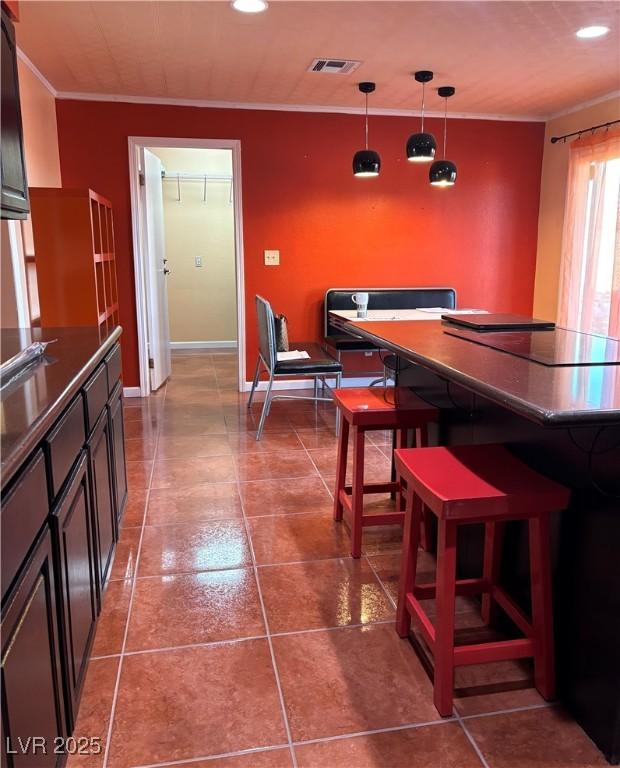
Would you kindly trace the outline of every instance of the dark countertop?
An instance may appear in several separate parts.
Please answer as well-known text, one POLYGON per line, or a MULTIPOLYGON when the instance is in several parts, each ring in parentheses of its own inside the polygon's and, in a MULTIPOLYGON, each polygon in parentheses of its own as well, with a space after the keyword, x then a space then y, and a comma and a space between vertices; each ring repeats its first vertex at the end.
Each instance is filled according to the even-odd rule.
POLYGON ((102 341, 97 328, 4 329, 1 333, 1 355, 4 362, 35 341, 58 341, 48 346, 43 361, 28 369, 2 389, 0 407, 0 440, 2 487, 8 482, 15 471, 52 425, 63 409, 121 335, 122 330, 119 325, 102 341))
POLYGON ((548 366, 444 333, 446 328, 455 329, 439 321, 343 321, 337 324, 337 317, 333 323, 398 355, 536 422, 549 426, 575 426, 620 424, 620 364, 548 366))

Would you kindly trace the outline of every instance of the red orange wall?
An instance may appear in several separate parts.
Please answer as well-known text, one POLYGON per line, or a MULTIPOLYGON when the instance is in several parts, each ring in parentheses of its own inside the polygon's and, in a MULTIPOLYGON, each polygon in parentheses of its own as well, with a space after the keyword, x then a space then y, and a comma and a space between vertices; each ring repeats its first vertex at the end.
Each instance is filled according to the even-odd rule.
MULTIPOLYGON (((138 385, 138 376, 127 136, 241 139, 248 358, 249 371, 254 367, 256 344, 253 298, 257 292, 270 299, 276 310, 288 316, 291 339, 321 338, 321 298, 328 287, 364 285, 385 286, 451 285, 457 289, 459 305, 527 313, 532 309, 540 180, 544 132, 543 123, 449 120, 448 155, 458 164, 459 180, 453 189, 431 188, 427 181, 427 168, 409 164, 404 158, 405 139, 418 126, 418 120, 401 117, 370 117, 371 146, 381 153, 383 171, 377 179, 354 179, 350 160, 363 139, 363 117, 355 115, 214 109, 172 106, 59 100, 57 112, 63 186, 92 187, 114 203, 121 322, 124 326, 123 359, 126 386, 138 385), (263 263, 263 249, 280 249, 281 267, 266 267, 263 263)), ((439 137, 442 121, 430 119, 429 128, 439 137)))

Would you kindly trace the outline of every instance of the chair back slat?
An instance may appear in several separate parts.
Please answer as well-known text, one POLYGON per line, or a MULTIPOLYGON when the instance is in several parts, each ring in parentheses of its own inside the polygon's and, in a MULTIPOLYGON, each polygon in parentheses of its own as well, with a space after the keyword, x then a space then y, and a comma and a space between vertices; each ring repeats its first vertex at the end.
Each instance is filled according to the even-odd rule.
POLYGON ((259 341, 259 351, 264 363, 270 372, 274 370, 276 363, 275 321, 272 309, 268 301, 257 294, 255 299, 256 303, 257 318, 259 341))

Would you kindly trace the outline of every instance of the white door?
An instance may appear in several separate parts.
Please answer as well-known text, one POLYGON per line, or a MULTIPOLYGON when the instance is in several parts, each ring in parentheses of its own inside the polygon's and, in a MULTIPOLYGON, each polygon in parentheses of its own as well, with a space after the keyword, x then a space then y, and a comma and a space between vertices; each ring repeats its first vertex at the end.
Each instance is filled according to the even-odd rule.
POLYGON ((149 358, 151 390, 156 390, 164 384, 171 372, 171 361, 169 329, 167 285, 167 276, 169 272, 166 261, 162 181, 162 165, 160 159, 147 149, 142 149, 142 167, 144 175, 143 199, 144 203, 144 242, 146 243, 145 266, 146 271, 149 358))

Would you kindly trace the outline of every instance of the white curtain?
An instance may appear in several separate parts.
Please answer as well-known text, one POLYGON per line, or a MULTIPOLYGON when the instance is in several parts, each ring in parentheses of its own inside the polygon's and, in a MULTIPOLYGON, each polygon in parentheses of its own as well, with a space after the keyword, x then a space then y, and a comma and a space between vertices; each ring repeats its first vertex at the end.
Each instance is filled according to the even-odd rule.
POLYGON ((558 324, 565 327, 620 338, 620 132, 616 131, 579 139, 571 145, 562 247, 559 299, 558 324))

